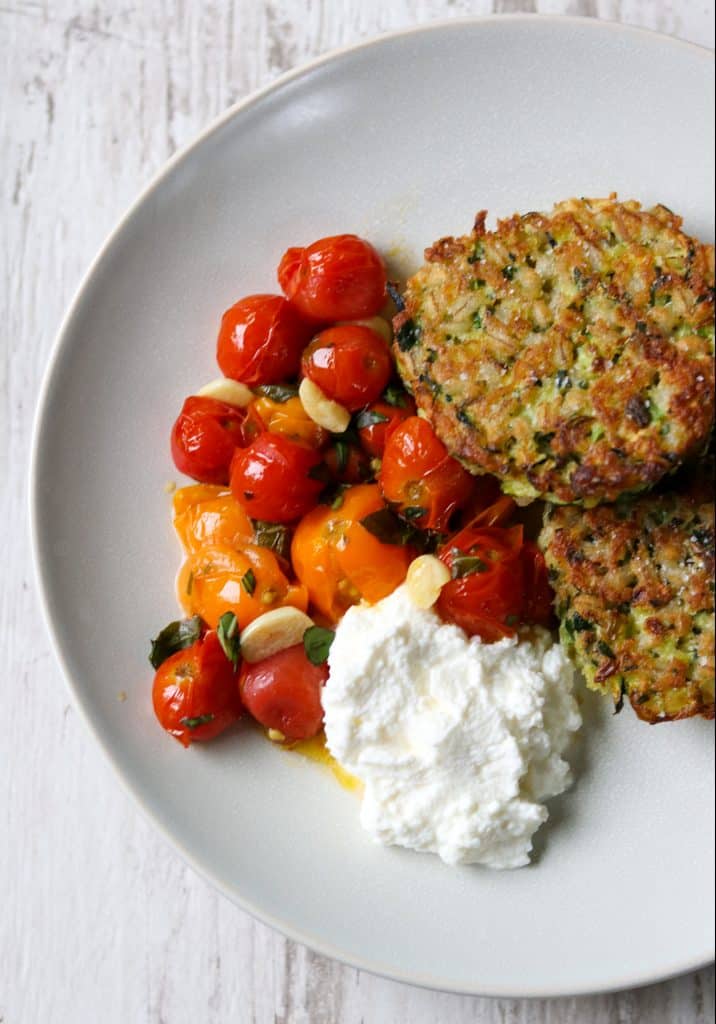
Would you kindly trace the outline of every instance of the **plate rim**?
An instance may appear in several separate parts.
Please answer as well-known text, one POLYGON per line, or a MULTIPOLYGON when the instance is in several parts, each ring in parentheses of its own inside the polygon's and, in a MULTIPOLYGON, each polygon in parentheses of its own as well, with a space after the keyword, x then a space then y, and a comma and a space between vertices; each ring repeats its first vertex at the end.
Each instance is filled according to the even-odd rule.
POLYGON ((338 62, 345 56, 401 38, 467 25, 483 28, 497 24, 536 23, 577 27, 591 31, 634 36, 658 45, 671 44, 703 60, 715 60, 712 48, 647 28, 588 16, 526 13, 506 13, 436 19, 383 33, 331 49, 279 75, 266 84, 236 101, 161 165, 119 217, 80 278, 53 339, 43 372, 31 429, 28 489, 29 532, 35 587, 51 648, 75 710, 121 785, 144 817, 189 867, 235 905, 290 940, 303 945, 328 958, 379 977, 425 989, 462 995, 504 998, 554 998, 605 994, 662 982, 709 966, 715 959, 714 949, 699 957, 674 962, 669 968, 656 972, 644 970, 606 981, 603 985, 527 988, 479 985, 464 989, 445 978, 416 974, 350 954, 291 923, 268 912, 238 890, 230 886, 198 859, 156 814, 137 785, 125 773, 119 761, 102 736, 100 728, 82 700, 81 691, 70 670, 69 659, 59 638, 59 627, 53 615, 50 597, 50 581, 41 561, 40 496, 39 464, 42 438, 58 367, 74 323, 97 272, 137 210, 158 190, 172 171, 219 130, 265 97, 326 64, 338 62))

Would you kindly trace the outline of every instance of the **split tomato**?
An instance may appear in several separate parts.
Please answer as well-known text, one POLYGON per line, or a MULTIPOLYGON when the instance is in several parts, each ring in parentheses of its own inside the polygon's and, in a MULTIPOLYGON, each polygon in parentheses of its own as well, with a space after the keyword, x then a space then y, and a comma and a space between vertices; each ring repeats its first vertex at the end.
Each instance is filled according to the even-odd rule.
POLYGON ((278 279, 283 292, 304 317, 319 322, 354 320, 373 316, 381 309, 386 297, 386 273, 382 258, 371 244, 351 233, 321 239, 304 248, 294 247, 287 250, 278 267, 278 279))

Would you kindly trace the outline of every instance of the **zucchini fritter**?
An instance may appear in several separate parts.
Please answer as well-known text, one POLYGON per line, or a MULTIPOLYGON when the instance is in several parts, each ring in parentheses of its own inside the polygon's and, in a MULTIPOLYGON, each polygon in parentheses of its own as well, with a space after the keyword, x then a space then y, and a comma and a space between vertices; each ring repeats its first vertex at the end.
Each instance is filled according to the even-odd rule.
POLYGON ((695 467, 681 473, 676 489, 620 500, 617 504, 586 510, 573 506, 548 506, 540 539, 555 592, 561 639, 593 689, 611 694, 618 709, 626 695, 640 719, 657 722, 699 715, 714 717, 714 527, 713 460, 708 460, 695 467))
POLYGON ((635 201, 621 203, 614 198, 562 201, 550 214, 530 213, 500 221, 494 231, 485 230, 485 211, 479 213, 471 236, 442 239, 425 252, 427 263, 407 282, 405 310, 397 316, 395 351, 401 375, 451 453, 474 472, 496 474, 506 491, 524 502, 540 497, 559 503, 596 504, 649 488, 686 458, 702 453, 714 420, 714 250, 681 232, 681 219, 662 205, 646 211, 635 201))

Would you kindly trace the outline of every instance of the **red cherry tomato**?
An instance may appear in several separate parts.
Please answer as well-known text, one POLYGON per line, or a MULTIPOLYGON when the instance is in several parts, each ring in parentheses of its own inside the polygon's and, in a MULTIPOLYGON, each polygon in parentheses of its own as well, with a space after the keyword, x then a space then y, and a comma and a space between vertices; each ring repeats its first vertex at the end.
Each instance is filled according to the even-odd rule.
POLYGON ((401 396, 402 405, 395 405, 383 400, 375 401, 359 414, 357 422, 359 438, 363 448, 370 456, 379 458, 383 456, 387 438, 403 421, 415 415, 416 411, 415 403, 411 397, 406 394, 401 396))
POLYGON ((317 470, 322 461, 320 454, 308 446, 294 442, 282 435, 266 432, 261 434, 246 448, 237 451, 231 467, 231 489, 235 497, 251 517, 275 523, 288 523, 304 515, 314 507, 325 484, 317 470))
POLYGON ((343 325, 327 329, 318 334, 304 352, 301 363, 302 373, 321 388, 324 393, 352 412, 356 411, 379 397, 391 377, 393 370, 392 358, 385 342, 377 333, 366 327, 355 325, 343 325))
POLYGON ((313 328, 302 319, 294 307, 282 295, 261 295, 244 297, 224 313, 217 341, 217 361, 224 375, 240 381, 250 386, 278 383, 297 374, 299 368, 301 353, 313 334, 313 328))
POLYGON ((321 239, 306 248, 291 248, 284 254, 278 269, 278 279, 283 292, 304 316, 320 322, 358 319, 376 315, 384 303, 386 295, 386 273, 382 258, 368 242, 351 233, 321 239))
POLYGON ((239 687, 243 703, 252 716, 265 727, 278 730, 291 740, 307 739, 317 734, 322 727, 323 711, 321 704, 321 690, 328 677, 328 668, 326 664, 315 666, 308 660, 302 644, 284 650, 253 664, 244 663, 240 676, 239 687))
POLYGON ((524 571, 521 557, 522 527, 500 528, 478 528, 468 526, 445 544, 438 555, 451 571, 453 577, 442 589, 437 606, 438 611, 443 618, 458 625, 469 635, 478 635, 488 644, 513 635, 521 618, 524 600, 524 571))
POLYGON ((191 396, 185 400, 181 412, 172 429, 171 438, 171 449, 174 462, 179 471, 203 483, 210 484, 224 484, 228 483, 230 464, 235 451, 245 443, 243 427, 246 416, 244 410, 215 399, 197 396, 191 396))
POLYGON ((415 525, 426 529, 445 530, 454 511, 468 503, 475 490, 475 480, 448 452, 427 421, 414 415, 396 427, 387 439, 378 481, 386 501, 399 506, 399 511, 415 525))
POLYGON ((548 572, 544 557, 538 547, 532 541, 526 541, 523 545, 521 552, 524 576, 524 599, 521 617, 524 622, 543 626, 551 629, 556 623, 553 605, 554 593, 549 582, 548 572))
POLYGON ((215 632, 209 631, 191 646, 172 655, 161 664, 155 675, 153 687, 153 705, 156 716, 163 728, 187 747, 193 742, 210 740, 222 732, 241 716, 242 710, 236 683, 236 672, 222 649, 215 632))

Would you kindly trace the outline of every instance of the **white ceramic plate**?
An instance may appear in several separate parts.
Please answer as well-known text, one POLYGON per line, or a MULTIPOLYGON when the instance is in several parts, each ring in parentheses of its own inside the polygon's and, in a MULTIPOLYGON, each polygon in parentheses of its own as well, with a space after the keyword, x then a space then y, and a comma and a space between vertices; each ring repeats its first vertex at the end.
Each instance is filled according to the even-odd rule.
POLYGON ((62 329, 46 379, 35 440, 33 512, 36 555, 48 621, 72 691, 92 731, 143 808, 190 862, 231 898, 265 921, 323 953, 404 981, 464 992, 518 995, 566 994, 635 985, 701 965, 713 957, 713 725, 700 720, 652 728, 638 723, 628 711, 613 719, 597 697, 584 698, 587 718, 575 789, 553 805, 551 823, 539 833, 536 864, 515 872, 446 868, 436 858, 373 846, 359 827, 357 801, 324 771, 239 729, 214 744, 185 751, 157 728, 150 706, 149 638, 176 612, 171 589, 178 556, 163 485, 175 476, 168 452, 168 431, 184 396, 215 375, 214 340, 221 311, 242 294, 273 289, 276 263, 285 247, 339 231, 357 231, 397 258, 402 270, 416 265, 424 246, 443 234, 466 231, 480 207, 497 216, 547 206, 561 198, 610 192, 680 210, 689 230, 708 240, 713 236, 713 64, 709 52, 656 35, 583 20, 520 17, 451 23, 393 36, 317 61, 239 105, 166 169, 126 216, 90 269, 62 329))

